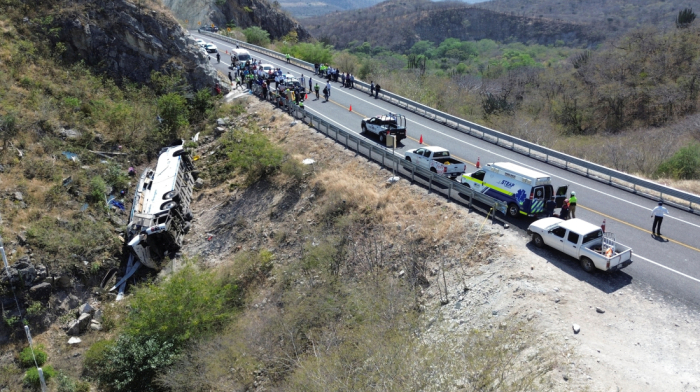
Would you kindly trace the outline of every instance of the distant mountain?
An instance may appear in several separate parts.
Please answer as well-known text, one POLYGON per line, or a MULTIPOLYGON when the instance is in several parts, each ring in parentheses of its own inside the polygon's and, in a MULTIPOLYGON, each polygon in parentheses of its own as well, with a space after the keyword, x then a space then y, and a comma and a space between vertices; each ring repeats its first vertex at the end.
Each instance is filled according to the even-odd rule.
POLYGON ((477 4, 482 8, 523 16, 546 18, 563 21, 581 22, 595 24, 598 29, 609 31, 622 31, 649 25, 674 27, 674 21, 680 10, 689 7, 700 8, 697 1, 679 0, 572 0, 568 1, 554 0, 492 0, 477 4))
POLYGON ((504 42, 515 41, 528 43, 553 44, 559 41, 572 46, 586 46, 600 41, 604 38, 588 25, 568 22, 555 21, 547 19, 526 17, 489 10, 461 2, 433 2, 426 0, 390 0, 369 8, 340 12, 299 20, 315 38, 328 41, 337 47, 344 48, 352 41, 365 42, 396 50, 406 50, 419 40, 439 42, 447 38, 458 38, 462 40, 491 39, 504 42))
POLYGON ((380 2, 382 0, 327 0, 305 1, 299 0, 297 1, 291 0, 281 1, 280 4, 281 8, 289 12, 296 18, 301 18, 321 15, 333 12, 356 9, 370 7, 380 2))

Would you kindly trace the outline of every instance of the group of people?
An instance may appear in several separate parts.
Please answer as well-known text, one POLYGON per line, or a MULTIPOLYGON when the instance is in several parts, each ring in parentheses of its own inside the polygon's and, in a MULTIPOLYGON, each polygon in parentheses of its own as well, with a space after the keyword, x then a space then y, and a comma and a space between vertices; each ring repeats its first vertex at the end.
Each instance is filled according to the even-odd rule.
MULTIPOLYGON (((569 198, 565 199, 562 204, 560 212, 558 216, 561 220, 576 219, 576 214, 577 199, 575 191, 572 191, 569 198)), ((557 208, 556 197, 552 195, 551 199, 546 202, 545 207, 545 213, 546 217, 551 217, 555 216, 555 209, 557 208)))

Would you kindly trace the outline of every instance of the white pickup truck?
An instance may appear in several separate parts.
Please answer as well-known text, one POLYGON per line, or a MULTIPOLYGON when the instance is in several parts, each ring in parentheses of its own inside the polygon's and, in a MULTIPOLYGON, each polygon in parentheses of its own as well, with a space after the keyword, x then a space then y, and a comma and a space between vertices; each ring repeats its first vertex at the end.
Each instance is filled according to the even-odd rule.
POLYGON ((623 263, 631 262, 632 252, 631 248, 616 242, 612 233, 604 233, 600 227, 579 219, 563 220, 551 217, 538 220, 530 225, 527 231, 532 237, 533 242, 538 248, 547 245, 579 260, 582 267, 585 271, 590 272, 595 268, 605 271, 623 268, 623 263))
POLYGON ((412 162, 419 166, 441 175, 452 178, 456 178, 466 172, 466 164, 451 157, 449 151, 441 147, 432 146, 409 150, 405 152, 405 160, 412 162))

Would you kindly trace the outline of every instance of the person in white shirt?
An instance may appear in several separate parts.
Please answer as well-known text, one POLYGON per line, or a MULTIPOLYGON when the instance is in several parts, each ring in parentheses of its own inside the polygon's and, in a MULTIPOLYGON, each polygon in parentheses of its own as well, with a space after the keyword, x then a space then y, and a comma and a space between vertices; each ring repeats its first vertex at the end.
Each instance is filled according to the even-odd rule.
POLYGON ((654 217, 652 232, 653 235, 662 236, 660 232, 661 226, 663 219, 664 215, 670 215, 668 210, 664 207, 662 202, 658 202, 658 205, 652 211, 652 217, 654 217))

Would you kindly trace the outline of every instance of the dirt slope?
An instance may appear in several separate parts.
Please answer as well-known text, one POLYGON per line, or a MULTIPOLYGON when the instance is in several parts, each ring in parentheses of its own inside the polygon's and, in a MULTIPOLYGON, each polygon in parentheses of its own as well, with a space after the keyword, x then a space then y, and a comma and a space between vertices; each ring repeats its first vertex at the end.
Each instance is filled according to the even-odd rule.
MULTIPOLYGON (((445 253, 446 265, 431 264, 431 285, 424 293, 426 336, 432 339, 462 339, 471 328, 495 328, 507 320, 524 320, 541 332, 540 343, 558 353, 559 364, 552 372, 553 390, 630 391, 697 391, 700 385, 700 318, 698 311, 663 296, 642 284, 629 281, 624 273, 584 273, 574 261, 552 251, 534 248, 524 233, 492 224, 479 214, 470 212, 402 179, 390 187, 385 180, 391 175, 302 124, 291 125, 291 118, 254 99, 249 99, 247 111, 269 135, 297 158, 313 158, 319 171, 333 170, 334 175, 318 179, 328 186, 339 176, 356 179, 355 188, 396 204, 386 222, 408 231, 419 216, 422 221, 440 219, 446 222, 444 233, 464 233, 434 244, 445 253), (445 270, 449 303, 442 305, 437 280, 445 270), (469 264, 461 264, 461 256, 474 243, 478 243, 469 264), (580 334, 573 333, 572 324, 580 325, 580 334)), ((185 251, 208 264, 222 263, 238 251, 269 248, 286 262, 295 262, 306 227, 315 225, 319 206, 316 191, 311 184, 291 188, 283 182, 263 182, 244 190, 227 191, 227 185, 206 189, 200 193, 193 207, 197 217, 185 251)), ((213 144, 202 148, 202 156, 206 155, 213 144)))

